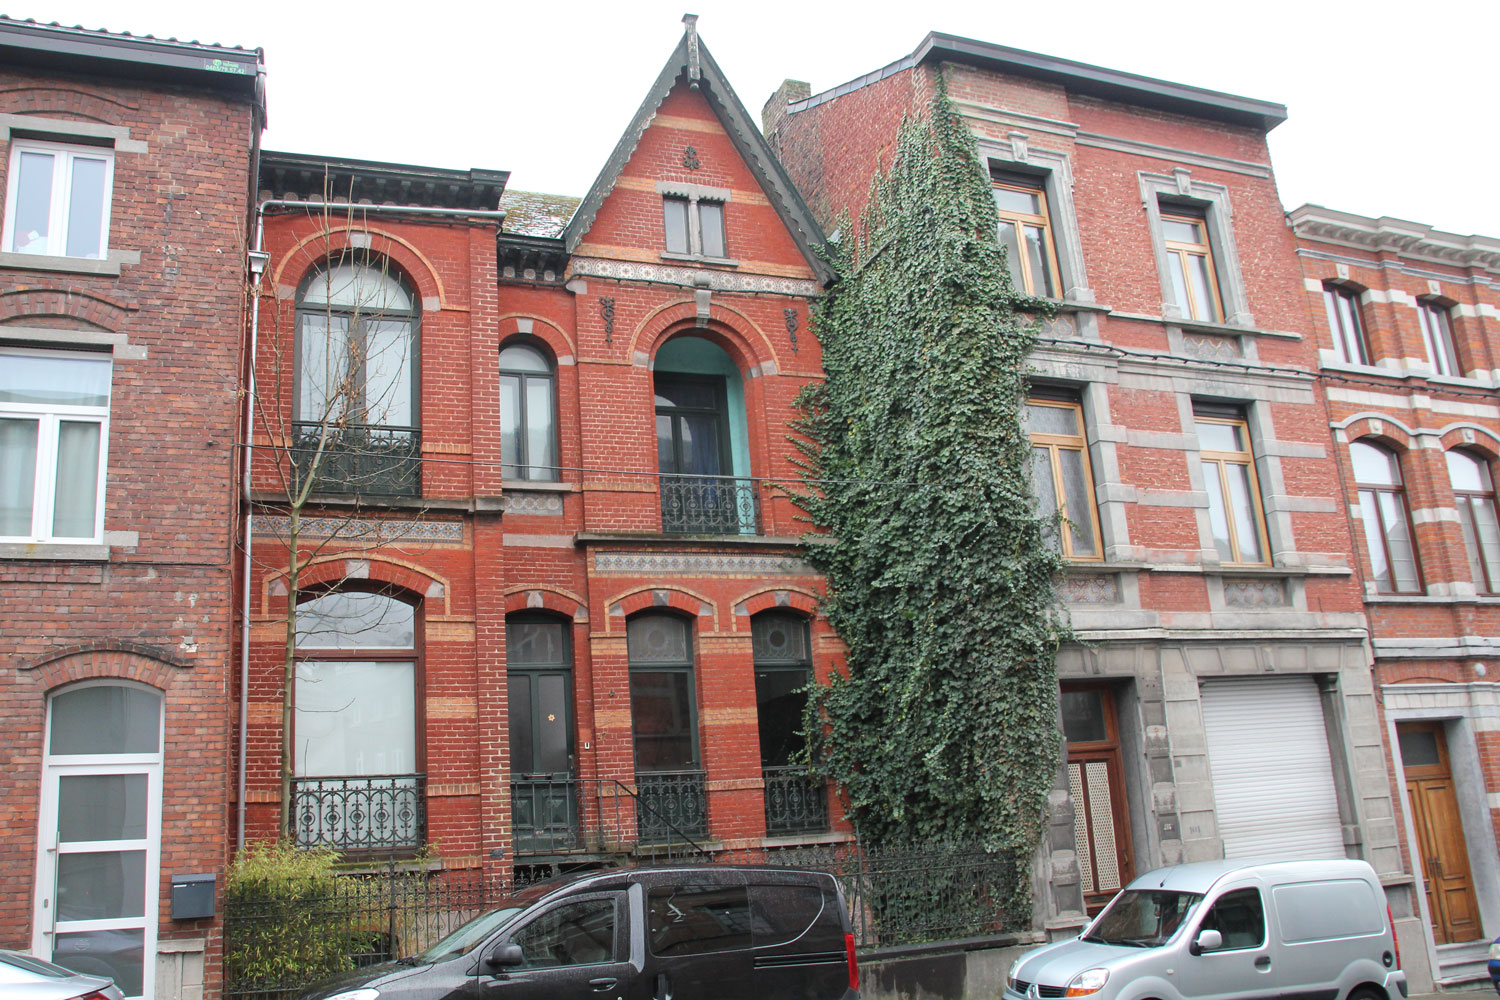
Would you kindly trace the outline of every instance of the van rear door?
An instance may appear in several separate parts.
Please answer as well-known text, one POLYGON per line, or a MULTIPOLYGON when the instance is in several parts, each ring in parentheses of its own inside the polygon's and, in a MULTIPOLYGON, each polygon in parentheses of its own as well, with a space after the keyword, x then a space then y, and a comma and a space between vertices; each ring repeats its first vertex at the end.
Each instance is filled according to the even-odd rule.
POLYGON ((1284 992, 1301 1000, 1333 1000, 1360 979, 1380 980, 1386 974, 1381 955, 1395 946, 1388 936, 1384 896, 1372 878, 1339 878, 1283 883, 1272 887, 1284 992), (1363 969, 1350 971, 1357 964, 1363 969))
POLYGON ((747 887, 740 871, 727 869, 717 872, 694 871, 681 878, 654 878, 646 888, 647 938, 645 974, 650 996, 657 1000, 756 1000, 751 973, 751 909, 747 887))

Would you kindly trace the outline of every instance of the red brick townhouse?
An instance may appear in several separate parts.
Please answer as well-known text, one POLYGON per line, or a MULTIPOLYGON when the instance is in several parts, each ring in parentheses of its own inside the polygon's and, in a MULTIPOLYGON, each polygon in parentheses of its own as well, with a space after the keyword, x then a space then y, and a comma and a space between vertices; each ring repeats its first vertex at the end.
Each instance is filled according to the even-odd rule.
POLYGON ((0 816, 0 947, 28 950, 79 970, 111 974, 129 997, 187 997, 215 988, 219 934, 211 880, 224 863, 228 775, 234 469, 251 166, 264 118, 261 52, 0 20, 0 164, 5 202, 0 247, 0 720, 0 816), (174 894, 173 883, 199 887, 174 894))
POLYGON ((1393 218, 1371 219, 1306 204, 1290 213, 1330 415, 1342 502, 1347 505, 1371 632, 1377 682, 1409 870, 1416 880, 1425 946, 1402 951, 1424 955, 1438 980, 1483 978, 1487 944, 1500 930, 1500 857, 1495 844, 1500 805, 1500 686, 1489 674, 1500 651, 1500 526, 1495 487, 1500 449, 1500 240, 1452 234, 1393 218))
POLYGON ((1283 106, 933 33, 909 56, 818 95, 791 80, 767 103, 766 135, 821 223, 862 206, 874 171, 887 164, 901 118, 923 116, 942 76, 991 182, 1015 284, 1058 305, 1033 356, 1035 394, 1028 408, 1039 500, 1071 522, 1059 542, 1069 563, 1061 587, 1080 641, 1058 657, 1067 758, 1054 789, 1051 832, 1038 856, 1037 925, 1069 932, 1135 873, 1175 862, 1266 855, 1364 857, 1390 882, 1390 901, 1409 949, 1417 929, 1391 799, 1358 578, 1317 376, 1319 359, 1293 243, 1274 184, 1265 135, 1286 117, 1283 106))
POLYGON ((797 392, 820 375, 819 346, 808 330, 808 299, 820 293, 819 230, 691 25, 583 201, 522 194, 500 199, 508 175, 265 154, 260 170, 268 267, 258 305, 258 422, 250 609, 245 814, 250 839, 272 838, 284 822, 298 843, 383 859, 431 848, 444 866, 507 875, 515 869, 590 863, 683 836, 715 851, 845 837, 828 791, 789 767, 805 679, 829 671, 838 643, 816 611, 820 580, 796 555, 803 524, 777 482, 796 478, 787 430, 797 392), (324 457, 310 504, 290 504, 281 473, 315 460, 324 457), (281 810, 283 718, 291 719, 290 815, 281 810), (293 574, 290 535, 296 529, 301 570, 293 574), (285 636, 289 612, 297 628, 290 660, 285 636), (496 204, 518 216, 497 227, 496 204))

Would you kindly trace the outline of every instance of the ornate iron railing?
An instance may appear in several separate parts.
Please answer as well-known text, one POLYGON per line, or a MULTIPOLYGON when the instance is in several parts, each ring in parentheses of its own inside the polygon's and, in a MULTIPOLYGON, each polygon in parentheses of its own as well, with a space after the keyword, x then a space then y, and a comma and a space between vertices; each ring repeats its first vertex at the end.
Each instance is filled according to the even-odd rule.
POLYGON ((304 777, 292 779, 292 810, 295 843, 302 847, 328 846, 341 851, 395 851, 419 849, 425 841, 425 775, 304 777))
POLYGON ((583 830, 580 807, 579 782, 571 778, 552 778, 538 779, 524 778, 512 780, 512 817, 516 851, 524 853, 541 853, 576 850, 583 846, 583 830))
POLYGON ((299 473, 304 477, 316 470, 318 492, 364 496, 419 496, 421 491, 420 432, 418 428, 351 424, 324 427, 320 423, 293 422, 292 456, 299 473))
POLYGON ((690 838, 707 836, 708 827, 706 771, 675 771, 671 772, 638 772, 636 779, 637 812, 636 821, 640 843, 650 844, 670 842, 684 835, 690 838))
POLYGON ((672 533, 707 534, 758 534, 760 530, 760 514, 758 494, 754 480, 722 476, 662 475, 660 481, 663 532, 672 533))
POLYGON ((802 767, 771 767, 763 769, 766 828, 768 836, 782 836, 811 833, 823 833, 829 830, 828 798, 825 783, 802 767))

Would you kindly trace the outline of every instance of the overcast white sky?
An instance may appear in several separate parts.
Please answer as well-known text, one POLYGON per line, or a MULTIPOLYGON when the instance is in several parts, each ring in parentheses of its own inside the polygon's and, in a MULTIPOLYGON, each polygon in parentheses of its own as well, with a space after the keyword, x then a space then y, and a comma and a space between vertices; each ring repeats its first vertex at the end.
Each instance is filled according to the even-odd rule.
POLYGON ((14 0, 9 16, 265 49, 269 75, 268 148, 439 166, 508 169, 512 188, 583 195, 681 34, 680 16, 688 9, 700 15, 700 35, 754 115, 784 77, 808 80, 816 93, 909 54, 930 29, 1287 105, 1291 117, 1270 134, 1271 152, 1283 202, 1289 208, 1308 202, 1366 215, 1400 217, 1456 232, 1500 236, 1500 200, 1493 187, 1500 146, 1494 74, 1500 7, 1494 0, 1340 0, 1269 0, 1149 4, 1116 0, 860 3, 697 0, 453 3, 272 1, 232 4, 201 0, 14 0))

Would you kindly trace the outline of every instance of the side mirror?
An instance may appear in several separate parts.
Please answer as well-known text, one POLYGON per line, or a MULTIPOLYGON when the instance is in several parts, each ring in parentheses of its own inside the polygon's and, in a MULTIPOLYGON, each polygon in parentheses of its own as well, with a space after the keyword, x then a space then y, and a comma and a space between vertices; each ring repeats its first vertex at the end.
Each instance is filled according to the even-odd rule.
POLYGON ((519 945, 508 942, 501 942, 494 946, 485 957, 485 964, 492 968, 516 966, 522 964, 524 960, 523 953, 519 945))
POLYGON ((1198 955, 1206 951, 1212 951, 1222 947, 1223 941, 1221 932, 1215 929, 1204 929, 1192 943, 1189 950, 1194 955, 1198 955))

